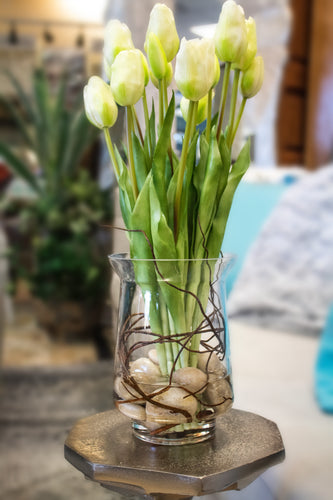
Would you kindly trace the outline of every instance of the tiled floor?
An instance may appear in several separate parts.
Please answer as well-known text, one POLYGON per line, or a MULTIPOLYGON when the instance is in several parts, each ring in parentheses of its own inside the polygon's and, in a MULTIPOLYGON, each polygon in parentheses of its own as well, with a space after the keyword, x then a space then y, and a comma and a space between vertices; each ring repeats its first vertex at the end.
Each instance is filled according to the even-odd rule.
POLYGON ((122 498, 116 493, 113 497, 99 486, 84 480, 84 477, 65 461, 63 454, 63 446, 68 431, 76 420, 85 416, 107 410, 113 407, 112 360, 98 361, 95 345, 91 340, 68 344, 52 340, 45 331, 37 326, 31 305, 27 303, 16 306, 12 322, 6 326, 5 333, 2 372, 0 382, 0 499, 9 500, 61 500, 122 498))
POLYGON ((13 309, 12 321, 7 322, 4 333, 3 346, 2 366, 6 367, 25 366, 48 366, 84 363, 89 363, 97 361, 97 352, 94 344, 91 339, 69 343, 52 339, 44 329, 38 326, 34 312, 33 304, 30 302, 23 304, 16 304, 13 309))

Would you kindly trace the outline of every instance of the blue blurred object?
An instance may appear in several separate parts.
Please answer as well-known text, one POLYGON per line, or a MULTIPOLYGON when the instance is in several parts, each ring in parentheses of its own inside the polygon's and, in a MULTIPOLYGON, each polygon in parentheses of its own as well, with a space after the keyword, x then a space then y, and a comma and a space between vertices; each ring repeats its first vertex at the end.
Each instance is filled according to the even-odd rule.
POLYGON ((265 221, 280 199, 283 193, 292 183, 283 181, 283 179, 279 182, 252 182, 242 181, 239 186, 235 194, 227 225, 222 248, 223 253, 231 253, 235 254, 237 258, 233 267, 230 271, 226 283, 227 296, 232 289, 242 267, 245 258, 250 247, 256 238, 265 221))
POLYGON ((315 368, 315 392, 318 403, 322 410, 329 413, 333 413, 333 305, 332 303, 327 319, 326 324, 321 336, 318 355, 315 368))

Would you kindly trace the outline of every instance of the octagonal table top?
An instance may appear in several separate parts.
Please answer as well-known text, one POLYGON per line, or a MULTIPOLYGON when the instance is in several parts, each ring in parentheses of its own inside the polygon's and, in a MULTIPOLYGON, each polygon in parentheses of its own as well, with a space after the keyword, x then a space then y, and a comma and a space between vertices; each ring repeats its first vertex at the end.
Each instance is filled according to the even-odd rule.
POLYGON ((123 493, 149 495, 156 498, 183 498, 204 495, 228 489, 241 489, 248 485, 266 469, 284 460, 284 447, 280 433, 275 423, 253 413, 233 409, 216 419, 216 429, 214 437, 202 443, 172 446, 154 445, 141 441, 133 435, 130 421, 117 410, 113 410, 95 415, 79 420, 70 431, 65 444, 65 458, 88 478, 99 483, 103 486, 123 493))

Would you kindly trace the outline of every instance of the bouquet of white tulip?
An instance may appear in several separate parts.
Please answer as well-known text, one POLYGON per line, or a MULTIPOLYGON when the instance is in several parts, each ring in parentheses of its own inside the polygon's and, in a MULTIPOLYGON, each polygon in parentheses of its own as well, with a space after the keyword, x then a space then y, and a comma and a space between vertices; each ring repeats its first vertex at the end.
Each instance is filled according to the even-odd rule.
MULTIPOLYGON (((172 11, 163 4, 156 4, 151 12, 144 46, 148 61, 142 52, 134 47, 128 27, 116 20, 111 20, 106 28, 104 52, 105 69, 110 85, 94 75, 83 90, 87 116, 92 123, 103 130, 120 192, 120 204, 130 243, 130 253, 133 260, 136 279, 143 293, 155 298, 149 302, 151 331, 159 338, 155 344, 160 375, 171 377, 175 370, 197 367, 200 342, 198 327, 202 322, 209 295, 211 270, 209 266, 199 267, 194 264, 199 259, 215 259, 219 257, 224 233, 234 193, 250 162, 248 141, 244 146, 235 162, 231 163, 231 150, 247 99, 254 96, 260 89, 263 79, 263 60, 257 53, 256 32, 254 20, 245 18, 243 9, 232 0, 227 0, 223 5, 214 36, 210 39, 179 40, 172 11), (175 57, 174 81, 183 98, 180 105, 186 124, 180 159, 173 150, 171 133, 175 112, 175 100, 168 90, 173 77, 172 61, 175 57), (126 107, 127 127, 127 162, 124 161, 112 141, 109 129, 117 119, 117 108, 116 103, 126 107), (145 88, 150 80, 159 89, 158 124, 156 128, 154 105, 149 112, 145 88), (232 87, 228 124, 223 132, 222 125, 225 114, 229 83, 232 87), (142 100, 145 123, 144 134, 134 107, 142 100), (214 96, 214 90, 220 80, 220 63, 224 65, 221 96, 214 96), (212 117, 212 100, 219 97, 219 113, 212 117), (205 132, 198 134, 197 125, 206 120, 205 132), (239 93, 243 98, 237 110, 237 103, 239 93), (163 343, 163 338, 168 338, 168 344, 163 343), (235 74, 231 83, 231 70, 235 74)), ((133 381, 130 376, 126 383, 133 381)))

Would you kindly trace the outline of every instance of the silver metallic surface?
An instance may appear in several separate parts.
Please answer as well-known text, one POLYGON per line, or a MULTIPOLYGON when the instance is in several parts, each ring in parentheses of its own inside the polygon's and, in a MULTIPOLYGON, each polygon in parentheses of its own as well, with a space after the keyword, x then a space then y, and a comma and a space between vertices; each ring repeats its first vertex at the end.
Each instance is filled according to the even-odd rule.
POLYGON ((233 409, 217 419, 215 436, 206 442, 190 445, 172 446, 150 445, 134 437, 128 419, 115 410, 94 415, 78 421, 71 430, 65 442, 65 458, 88 478, 112 490, 127 494, 149 495, 157 499, 168 498, 173 499, 204 495, 229 489, 243 489, 268 468, 283 461, 285 453, 281 435, 275 423, 255 414, 233 409))

